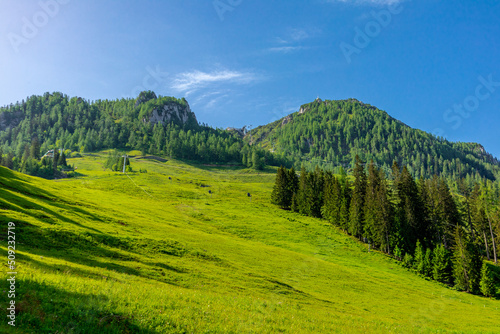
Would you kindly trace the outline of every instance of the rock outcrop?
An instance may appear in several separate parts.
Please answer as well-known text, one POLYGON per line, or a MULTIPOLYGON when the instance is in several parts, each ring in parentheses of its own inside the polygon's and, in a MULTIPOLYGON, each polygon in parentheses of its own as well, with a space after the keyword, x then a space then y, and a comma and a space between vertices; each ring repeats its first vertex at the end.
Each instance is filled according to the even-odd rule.
POLYGON ((164 125, 172 122, 183 125, 189 122, 194 122, 197 124, 196 116, 191 110, 187 101, 185 106, 174 102, 169 102, 160 107, 153 109, 151 113, 148 121, 152 124, 160 123, 164 125))
POLYGON ((22 112, 21 111, 17 111, 15 112, 0 112, 0 131, 4 131, 10 128, 13 128, 17 126, 23 120, 24 116, 22 112))

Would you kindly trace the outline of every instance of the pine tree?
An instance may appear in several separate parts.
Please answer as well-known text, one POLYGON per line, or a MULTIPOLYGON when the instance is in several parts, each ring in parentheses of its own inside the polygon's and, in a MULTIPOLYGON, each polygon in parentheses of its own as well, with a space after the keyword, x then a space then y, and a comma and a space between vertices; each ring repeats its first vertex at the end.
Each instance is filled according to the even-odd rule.
POLYGON ((456 287, 460 290, 464 290, 469 292, 469 287, 468 264, 468 256, 464 238, 462 234, 461 227, 457 226, 455 233, 455 247, 453 257, 453 276, 456 287))
POLYGON ((432 263, 432 252, 430 248, 427 248, 425 254, 424 263, 424 267, 423 272, 424 276, 431 278, 432 276, 432 268, 433 270, 432 263))
POLYGON ((450 256, 448 251, 443 244, 438 244, 434 250, 432 273, 432 277, 437 281, 444 283, 449 283, 450 279, 451 264, 450 263, 450 256))
POLYGON ((288 188, 289 194, 289 196, 292 197, 298 190, 299 180, 295 170, 294 167, 290 167, 292 168, 288 171, 288 184, 289 190, 288 188))
POLYGON ((277 170, 276 178, 272 193, 271 195, 272 203, 277 205, 284 209, 289 209, 291 202, 290 189, 288 179, 288 174, 285 168, 282 166, 277 170))
POLYGON ((348 232, 349 220, 349 211, 351 198, 351 194, 350 183, 344 170, 341 167, 340 172, 340 176, 339 183, 341 187, 341 192, 340 207, 339 214, 340 226, 344 231, 348 232))
POLYGON ((400 233, 403 238, 405 249, 407 251, 413 251, 418 238, 424 240, 427 238, 427 228, 423 216, 423 207, 415 181, 408 170, 405 165, 396 184, 397 188, 398 204, 397 203, 396 213, 399 224, 400 233))
POLYGON ((309 213, 307 206, 308 187, 307 182, 308 174, 309 174, 306 170, 304 166, 302 166, 301 169, 299 180, 299 185, 297 194, 296 199, 296 205, 299 213, 303 214, 308 215, 309 213))
POLYGON ((349 233, 354 236, 361 238, 363 234, 364 210, 367 180, 363 165, 358 155, 356 155, 355 159, 355 163, 354 170, 353 174, 355 178, 353 191, 350 206, 349 233))
POLYGON ((297 199, 297 194, 295 193, 293 193, 291 203, 291 210, 294 212, 299 212, 299 207, 297 199))
POLYGON ((469 261, 468 265, 469 277, 469 291, 474 294, 480 294, 481 269, 483 265, 483 261, 478 246, 471 241, 467 244, 468 250, 469 261))
POLYGON ((369 240, 375 240, 379 241, 377 226, 379 219, 379 191, 380 183, 379 174, 374 165, 373 160, 369 163, 368 172, 368 181, 366 187, 366 189, 363 212, 364 210, 363 220, 364 218, 363 227, 364 225, 363 233, 363 237, 369 240))
POLYGON ((424 274, 424 269, 425 265, 424 263, 425 255, 421 244, 419 240, 417 240, 414 257, 413 269, 415 269, 418 273, 423 274, 424 274))
POLYGON ((482 294, 487 297, 494 297, 496 293, 496 288, 494 280, 491 272, 487 264, 483 263, 481 274, 480 289, 482 294))
POLYGON ((341 188, 340 184, 334 175, 330 172, 326 172, 324 179, 324 186, 323 205, 321 209, 322 216, 331 223, 332 223, 338 226, 340 221, 341 195, 341 188))

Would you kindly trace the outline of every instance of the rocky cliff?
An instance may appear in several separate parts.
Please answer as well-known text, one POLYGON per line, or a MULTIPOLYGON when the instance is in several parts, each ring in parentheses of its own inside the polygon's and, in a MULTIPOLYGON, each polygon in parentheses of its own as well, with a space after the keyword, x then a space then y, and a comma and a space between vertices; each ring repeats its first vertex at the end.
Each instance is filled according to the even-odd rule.
POLYGON ((140 111, 141 118, 144 123, 148 122, 152 125, 159 123, 163 125, 174 123, 181 126, 189 126, 191 127, 199 125, 194 113, 192 112, 188 103, 184 98, 178 99, 171 97, 158 97, 152 92, 142 92, 136 100, 135 106, 141 108, 141 113, 140 111))

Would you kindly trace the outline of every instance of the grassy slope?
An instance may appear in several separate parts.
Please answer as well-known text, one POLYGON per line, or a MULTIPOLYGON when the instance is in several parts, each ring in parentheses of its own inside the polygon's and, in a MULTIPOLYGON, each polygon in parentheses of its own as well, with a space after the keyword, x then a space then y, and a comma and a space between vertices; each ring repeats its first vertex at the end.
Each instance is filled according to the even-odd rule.
MULTIPOLYGON (((17 333, 155 333, 251 333, 412 332, 497 332, 500 325, 500 302, 453 291, 410 273, 382 254, 367 251, 365 247, 323 221, 280 210, 269 204, 274 174, 244 170, 214 169, 171 161, 162 163, 151 160, 132 160, 133 169, 146 168, 149 173, 124 175, 102 170, 103 158, 97 155, 70 160, 84 176, 77 179, 50 181, 29 177, 0 168, 0 185, 1 257, 6 260, 6 222, 16 221, 18 273, 17 333)), ((0 324, 0 332, 10 331, 4 319, 0 324)), ((2 307, 6 306, 3 292, 2 307)))

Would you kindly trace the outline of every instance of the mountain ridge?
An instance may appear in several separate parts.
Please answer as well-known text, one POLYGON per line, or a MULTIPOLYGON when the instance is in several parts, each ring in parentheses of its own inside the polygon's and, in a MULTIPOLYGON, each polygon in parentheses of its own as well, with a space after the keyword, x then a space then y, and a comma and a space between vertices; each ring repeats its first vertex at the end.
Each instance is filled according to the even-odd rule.
POLYGON ((356 154, 366 161, 372 160, 387 171, 395 160, 401 165, 407 165, 412 175, 427 178, 435 174, 451 178, 500 179, 500 161, 487 152, 481 144, 475 143, 452 142, 409 126, 376 107, 353 98, 342 100, 317 100, 300 106, 299 110, 278 120, 251 130, 230 128, 223 130, 200 125, 186 99, 158 96, 152 91, 144 91, 135 99, 105 100, 90 101, 77 97, 70 97, 59 92, 46 93, 42 96, 32 96, 21 102, 0 108, 0 151, 18 159, 18 163, 27 158, 32 139, 38 138, 42 151, 62 147, 71 151, 84 152, 112 148, 128 148, 140 150, 144 152, 210 162, 236 162, 244 165, 283 164, 314 169, 317 165, 332 170, 340 166, 351 167, 356 154))
POLYGON ((389 169, 394 160, 400 164, 409 165, 414 176, 430 177, 433 173, 447 174, 450 169, 456 170, 456 177, 475 177, 476 172, 482 177, 497 179, 500 175, 500 160, 487 152, 480 143, 453 142, 418 129, 411 127, 382 110, 353 98, 342 100, 318 100, 302 105, 299 110, 271 123, 257 127, 247 134, 245 138, 282 155, 292 156, 295 165, 306 164, 310 169, 317 165, 333 168, 340 165, 350 165, 356 154, 366 161, 371 159, 389 169))

